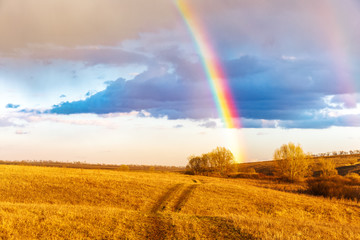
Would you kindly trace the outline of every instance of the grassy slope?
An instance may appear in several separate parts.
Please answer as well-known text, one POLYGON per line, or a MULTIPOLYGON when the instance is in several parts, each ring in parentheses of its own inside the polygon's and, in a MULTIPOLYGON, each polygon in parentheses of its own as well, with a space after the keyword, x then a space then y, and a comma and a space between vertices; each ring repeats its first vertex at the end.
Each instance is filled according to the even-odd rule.
POLYGON ((333 200, 267 189, 255 184, 255 180, 210 178, 197 176, 188 176, 172 173, 123 172, 101 170, 91 170, 1 165, 0 170, 0 238, 27 239, 43 238, 50 239, 62 238, 73 239, 190 239, 321 239, 360 239, 360 205, 355 202, 343 200, 333 200))

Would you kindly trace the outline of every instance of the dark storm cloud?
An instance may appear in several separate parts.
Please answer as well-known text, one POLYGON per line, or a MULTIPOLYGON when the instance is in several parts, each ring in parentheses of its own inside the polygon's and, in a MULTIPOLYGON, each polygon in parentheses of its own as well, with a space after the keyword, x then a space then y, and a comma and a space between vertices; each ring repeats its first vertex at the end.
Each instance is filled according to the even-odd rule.
MULTIPOLYGON (((294 61, 290 63, 282 60, 266 61, 253 57, 246 56, 227 62, 226 67, 231 76, 229 79, 238 108, 244 120, 243 126, 254 128, 262 127, 307 128, 325 128, 334 125, 343 126, 352 122, 339 119, 323 117, 317 113, 324 108, 335 108, 327 104, 324 98, 327 94, 335 94, 338 90, 332 86, 332 78, 327 78, 327 85, 322 87, 325 76, 320 77, 316 76, 316 71, 329 72, 325 65, 314 66, 314 64, 294 61), (274 120, 280 120, 276 125, 274 120)), ((55 106, 49 112, 60 114, 91 113, 102 114, 116 112, 147 111, 154 117, 167 117, 171 119, 205 119, 217 116, 210 90, 205 80, 191 80, 187 74, 181 75, 183 66, 189 67, 190 63, 178 58, 172 64, 175 68, 164 65, 154 65, 133 80, 127 81, 121 78, 115 81, 109 82, 105 90, 90 96, 84 100, 72 102, 65 102, 55 106)), ((193 62, 194 67, 200 65, 193 62)))
POLYGON ((200 119, 209 117, 213 111, 210 94, 200 89, 197 89, 197 85, 184 81, 174 73, 170 73, 166 66, 157 66, 152 67, 145 72, 139 75, 133 80, 127 81, 121 78, 109 83, 106 89, 91 96, 85 100, 72 102, 65 102, 55 106, 50 111, 51 113, 64 114, 87 113, 105 114, 115 112, 127 112, 144 110, 150 113, 155 117, 167 117, 170 119, 176 119, 187 118, 200 119))

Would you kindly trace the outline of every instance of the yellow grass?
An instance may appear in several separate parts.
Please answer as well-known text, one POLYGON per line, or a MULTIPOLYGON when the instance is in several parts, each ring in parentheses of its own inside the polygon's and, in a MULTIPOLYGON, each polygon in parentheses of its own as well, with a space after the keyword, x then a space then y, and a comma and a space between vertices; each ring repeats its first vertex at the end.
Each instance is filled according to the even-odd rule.
POLYGON ((140 172, 127 172, 104 170, 92 170, 2 165, 0 169, 0 239, 177 239, 360 239, 360 204, 346 200, 335 200, 276 190, 274 183, 257 180, 212 178, 199 176, 188 176, 175 173, 140 172))

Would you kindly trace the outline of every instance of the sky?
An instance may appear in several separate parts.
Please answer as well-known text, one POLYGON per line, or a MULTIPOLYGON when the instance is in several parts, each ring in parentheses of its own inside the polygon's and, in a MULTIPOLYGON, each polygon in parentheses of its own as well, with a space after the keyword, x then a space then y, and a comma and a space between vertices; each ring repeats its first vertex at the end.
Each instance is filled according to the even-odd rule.
POLYGON ((356 0, 303 0, 299 1, 277 0, 155 0, 76 0, 0 0, 0 160, 31 160, 78 161, 92 163, 166 165, 185 166, 189 155, 207 153, 219 145, 241 153, 243 161, 271 160, 275 149, 288 142, 300 143, 306 152, 319 153, 332 151, 360 149, 360 3, 356 0), (228 85, 237 115, 232 117, 240 126, 229 130, 225 124, 204 65, 206 57, 198 44, 199 37, 204 37, 204 43, 210 47, 224 75, 223 81, 228 85), (187 4, 200 26, 195 31, 179 8, 179 4, 187 4))

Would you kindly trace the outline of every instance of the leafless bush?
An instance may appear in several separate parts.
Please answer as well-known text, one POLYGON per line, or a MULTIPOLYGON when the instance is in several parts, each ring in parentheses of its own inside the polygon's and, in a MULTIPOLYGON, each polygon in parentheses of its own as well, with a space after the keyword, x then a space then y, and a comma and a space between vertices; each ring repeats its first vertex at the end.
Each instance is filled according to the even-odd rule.
POLYGON ((308 187, 308 191, 310 194, 333 198, 346 199, 350 199, 360 201, 360 179, 349 177, 336 176, 332 176, 328 177, 312 178, 307 180, 308 187))

